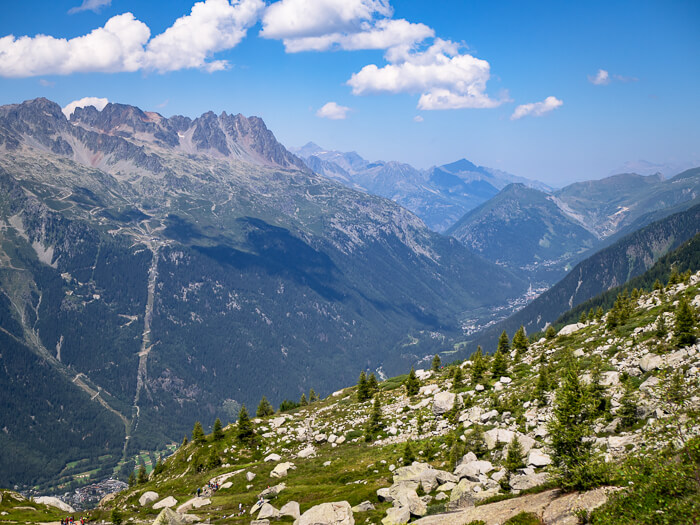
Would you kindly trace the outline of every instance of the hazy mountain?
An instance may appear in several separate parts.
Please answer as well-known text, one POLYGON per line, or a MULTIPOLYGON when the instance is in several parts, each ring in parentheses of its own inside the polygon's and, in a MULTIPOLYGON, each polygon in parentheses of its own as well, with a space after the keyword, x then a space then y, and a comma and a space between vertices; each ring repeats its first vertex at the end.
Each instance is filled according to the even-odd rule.
POLYGON ((275 403, 313 388, 324 394, 355 379, 360 369, 404 370, 406 364, 450 346, 463 313, 492 308, 523 293, 527 283, 475 255, 455 240, 430 232, 417 217, 389 200, 352 190, 314 173, 276 141, 260 118, 207 113, 196 119, 164 116, 113 103, 98 111, 91 107, 76 110, 69 122, 55 103, 39 99, 0 108, 0 372, 0 403, 13 409, 0 434, 0 469, 27 482, 56 478, 68 461, 85 460, 80 466, 112 468, 127 452, 179 440, 197 418, 208 425, 217 416, 230 419, 241 402, 254 406, 264 393, 275 403))
POLYGON ((497 194, 500 189, 513 182, 519 182, 531 187, 547 190, 547 186, 542 183, 515 176, 498 170, 475 165, 466 159, 421 171, 406 163, 377 161, 369 162, 355 152, 328 151, 311 142, 293 151, 302 158, 310 169, 352 188, 391 199, 416 214, 434 231, 444 232, 465 213, 497 194))

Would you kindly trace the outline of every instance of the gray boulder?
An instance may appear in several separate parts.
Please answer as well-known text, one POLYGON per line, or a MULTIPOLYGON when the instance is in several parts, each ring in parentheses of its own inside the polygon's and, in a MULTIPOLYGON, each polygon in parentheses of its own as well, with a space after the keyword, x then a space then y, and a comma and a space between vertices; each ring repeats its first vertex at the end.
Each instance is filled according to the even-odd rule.
POLYGON ((410 519, 410 513, 407 508, 399 507, 393 507, 388 509, 386 517, 382 521, 382 525, 402 525, 407 523, 410 519))
POLYGON ((295 519, 298 519, 300 516, 300 507, 298 502, 294 501, 290 501, 281 507, 279 511, 280 516, 290 516, 295 519))
POLYGON ((541 473, 537 474, 527 474, 512 476, 510 480, 510 485, 513 490, 525 490, 544 484, 548 479, 547 473, 541 473))
POLYGON ((354 513, 361 512, 366 512, 371 510, 375 510, 375 506, 369 501, 365 501, 351 508, 354 513))
POLYGON ((142 507, 147 505, 150 503, 157 501, 159 497, 158 493, 151 491, 147 491, 142 494, 139 499, 139 503, 142 507))
POLYGON ((441 415, 449 411, 453 408, 455 402, 456 396, 454 393, 448 392, 440 392, 434 396, 432 409, 434 415, 441 415))
POLYGON ((346 501, 334 502, 317 505, 308 510, 295 521, 295 525, 354 525, 355 523, 350 504, 346 501))
POLYGON ((274 507, 268 503, 264 503, 261 507, 257 518, 259 519, 273 518, 277 518, 280 516, 280 512, 274 507))

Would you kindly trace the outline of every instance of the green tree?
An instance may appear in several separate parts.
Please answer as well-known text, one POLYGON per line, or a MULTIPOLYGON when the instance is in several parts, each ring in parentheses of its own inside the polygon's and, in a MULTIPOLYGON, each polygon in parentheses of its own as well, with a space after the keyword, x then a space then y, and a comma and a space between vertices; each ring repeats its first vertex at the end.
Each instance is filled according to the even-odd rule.
POLYGON ((433 358, 431 366, 431 370, 438 373, 441 367, 441 360, 438 354, 435 354, 434 358, 433 358))
POLYGON ((488 448, 485 441, 482 427, 478 424, 474 424, 465 435, 464 448, 465 452, 471 451, 479 458, 483 457, 488 453, 488 448))
POLYGON ((512 439, 509 445, 504 464, 504 466, 509 474, 513 474, 516 470, 525 466, 523 459, 523 451, 522 446, 518 438, 517 434, 514 434, 512 439))
POLYGON ((663 313, 657 318, 655 334, 658 338, 663 340, 668 335, 668 331, 665 323, 665 319, 663 313))
POLYGON ((696 321, 694 310, 685 297, 681 297, 675 315, 675 325, 674 334, 676 343, 680 346, 684 346, 694 344, 696 337, 695 329, 696 321))
POLYGON ((608 401, 605 395, 605 388, 602 384, 602 359, 596 355, 593 360, 591 374, 591 381, 588 387, 591 402, 593 409, 595 415, 602 415, 608 408, 608 401))
POLYGON ((316 393, 313 388, 311 388, 309 394, 309 402, 312 403, 317 402, 319 399, 319 397, 316 393))
POLYGON ((214 423, 213 428, 213 439, 216 440, 221 440, 224 436, 224 434, 222 424, 220 418, 217 417, 214 423))
POLYGON ((221 466, 222 462, 220 457, 216 449, 212 448, 206 462, 206 470, 212 470, 221 466))
POLYGON ((457 365, 455 369, 455 370, 453 378, 453 389, 456 390, 462 387, 463 385, 463 379, 464 381, 463 372, 461 366, 457 365))
POLYGON ((375 395, 372 410, 365 431, 365 441, 372 441, 383 426, 381 416, 381 407, 379 397, 379 395, 375 395))
POLYGON ((486 371, 487 367, 483 354, 481 346, 477 346, 476 351, 471 355, 470 360, 472 364, 471 369, 471 377, 473 382, 477 383, 482 380, 484 372, 486 371))
POLYGON ((659 280, 660 279, 656 279, 653 285, 653 291, 663 291, 663 286, 659 280))
POLYGON ((371 396, 374 396, 379 390, 379 385, 376 377, 374 373, 371 373, 369 376, 368 381, 367 379, 368 390, 371 396))
POLYGON ((302 393, 299 403, 300 406, 308 406, 308 402, 305 393, 302 393))
POLYGON ((407 378, 404 382, 405 388, 406 386, 406 391, 408 396, 412 397, 418 394, 420 387, 420 383, 416 375, 414 368, 412 367, 407 378))
POLYGON ((403 464, 407 466, 412 464, 416 457, 411 444, 410 440, 407 440, 404 446, 403 453, 403 464))
POLYGON ((159 457, 154 467, 153 472, 153 476, 156 476, 163 472, 163 471, 165 467, 163 461, 159 457))
POLYGON ((545 336, 547 340, 552 340, 555 336, 556 338, 557 333, 553 325, 549 325, 546 330, 545 332, 545 336))
POLYGON ((263 395, 259 404, 257 408, 256 415, 258 417, 264 417, 269 416, 274 414, 274 409, 265 396, 263 395))
POLYGON ((256 435, 251 419, 245 405, 242 405, 238 415, 237 426, 235 435, 237 440, 242 443, 250 445, 254 443, 256 435))
POLYGON ((510 349, 510 344, 508 336, 504 329, 499 338, 497 346, 497 351, 500 351, 505 354, 509 353, 510 349))
POLYGON ((598 306, 598 307, 595 312, 595 319, 596 321, 600 321, 602 318, 604 314, 604 312, 602 306, 598 306))
POLYGON ((625 382, 623 395, 620 401, 620 407, 618 410, 617 414, 620 418, 622 428, 626 430, 632 428, 637 421, 637 406, 633 394, 633 387, 630 380, 625 382))
POLYGON ((186 434, 183 438, 182 445, 180 446, 184 447, 187 446, 189 442, 187 437, 186 434))
POLYGON ((364 369, 360 374, 357 385, 357 396, 358 402, 363 402, 371 398, 369 390, 369 386, 366 375, 364 369))
POLYGON ((129 487, 133 487, 136 483, 136 477, 134 471, 131 471, 128 478, 128 483, 129 487))
POLYGON ((192 441, 199 444, 205 442, 205 435, 202 427, 201 422, 197 421, 194 425, 192 433, 192 441))
POLYGON ((148 477, 145 465, 142 460, 141 462, 138 470, 137 479, 138 484, 144 484, 148 481, 148 477))
POLYGON ((279 410, 280 412, 284 412, 292 410, 299 407, 298 403, 291 400, 285 399, 280 403, 279 410))
POLYGON ((123 515, 119 508, 115 507, 111 510, 110 518, 113 525, 122 525, 123 521, 123 515))
POLYGON ((535 399, 537 399, 540 405, 545 405, 547 400, 546 395, 550 388, 550 384, 549 371, 547 366, 543 363, 541 363, 538 378, 535 389, 534 394, 535 399))
POLYGON ((506 353, 502 351, 499 342, 499 347, 495 353, 493 359, 491 371, 493 377, 497 379, 507 374, 508 361, 506 353))
POLYGON ((516 351, 519 359, 525 351, 526 352, 528 348, 528 339, 525 333, 524 325, 521 325, 514 335, 512 342, 513 347, 516 351))
POLYGON ((551 441, 552 457, 555 475, 564 490, 584 490, 597 484, 596 471, 591 450, 592 422, 591 406, 589 393, 579 380, 579 369, 573 357, 569 355, 566 359, 563 381, 556 394, 553 410, 553 416, 548 425, 551 441))
POLYGON ((668 285, 670 286, 678 284, 681 282, 681 277, 675 265, 673 265, 671 271, 668 281, 668 285))

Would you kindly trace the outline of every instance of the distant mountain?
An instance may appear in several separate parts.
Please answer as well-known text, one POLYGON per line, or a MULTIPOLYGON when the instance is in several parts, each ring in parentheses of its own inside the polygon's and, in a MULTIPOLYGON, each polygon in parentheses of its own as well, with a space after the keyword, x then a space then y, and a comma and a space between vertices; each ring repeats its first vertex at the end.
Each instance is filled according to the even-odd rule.
POLYGON ((279 144, 260 118, 208 113, 196 119, 163 116, 120 104, 77 109, 68 121, 58 105, 44 98, 0 108, 0 404, 8 409, 0 436, 0 485, 58 483, 68 472, 108 475, 122 459, 140 449, 153 450, 182 437, 198 419, 207 427, 217 416, 230 421, 242 402, 252 409, 264 393, 274 404, 313 388, 324 394, 355 380, 360 369, 383 370, 392 375, 424 356, 450 348, 459 331, 463 313, 489 310, 524 293, 526 282, 476 255, 455 240, 431 232, 417 217, 389 200, 347 188, 309 170, 302 161, 279 144))
POLYGON ((505 329, 511 336, 522 324, 530 335, 541 330, 555 321, 565 312, 609 289, 619 286, 652 267, 657 260, 700 232, 700 203, 687 210, 669 216, 625 237, 581 262, 563 279, 524 308, 510 317, 487 328, 478 333, 472 342, 483 346, 488 349, 493 349, 500 333, 505 329))
POLYGON ((611 171, 610 175, 622 173, 634 173, 642 175, 653 175, 660 174, 667 178, 684 171, 700 165, 700 161, 695 161, 660 163, 655 163, 644 160, 639 160, 635 161, 627 161, 617 168, 611 171))
POLYGON ((499 190, 511 183, 518 182, 534 188, 549 190, 546 185, 497 170, 476 165, 465 159, 426 170, 419 170, 408 164, 397 162, 367 161, 355 152, 328 151, 311 142, 293 151, 302 158, 308 167, 317 173, 338 181, 349 187, 388 198, 400 204, 420 217, 428 227, 438 232, 444 232, 465 213, 497 194, 499 190))

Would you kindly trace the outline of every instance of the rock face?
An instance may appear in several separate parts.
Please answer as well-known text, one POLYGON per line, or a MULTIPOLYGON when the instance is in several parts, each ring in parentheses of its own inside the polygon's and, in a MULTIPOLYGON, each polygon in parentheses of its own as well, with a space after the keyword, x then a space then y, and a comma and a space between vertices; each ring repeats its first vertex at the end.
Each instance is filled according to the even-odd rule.
POLYGON ((151 491, 147 491, 142 494, 139 499, 139 503, 142 507, 147 505, 150 503, 157 501, 160 496, 155 492, 151 491))
POLYGON ((341 502, 334 502, 317 505, 308 510, 295 521, 295 525, 354 525, 355 523, 350 505, 346 500, 341 502))
MULTIPOLYGON (((54 497, 46 496, 42 496, 33 499, 37 503, 46 505, 54 507, 69 513, 76 513, 75 509, 58 498, 54 497)), ((1 495, 0 500, 1 502, 1 495)))

